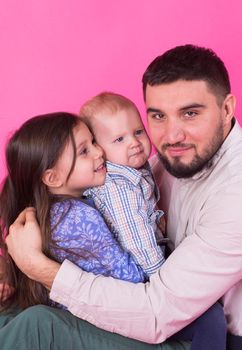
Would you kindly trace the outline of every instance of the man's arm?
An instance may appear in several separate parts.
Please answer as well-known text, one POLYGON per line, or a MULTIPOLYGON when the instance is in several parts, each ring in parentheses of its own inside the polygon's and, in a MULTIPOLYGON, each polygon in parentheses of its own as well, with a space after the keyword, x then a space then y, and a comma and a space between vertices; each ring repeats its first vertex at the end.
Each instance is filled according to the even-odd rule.
POLYGON ((23 218, 19 218, 17 223, 12 226, 8 240, 10 252, 18 265, 30 277, 50 287, 56 274, 50 295, 52 299, 65 305, 74 314, 106 330, 116 332, 129 337, 153 343, 161 342, 194 320, 225 293, 228 289, 242 278, 242 235, 241 230, 242 226, 241 205, 227 206, 231 201, 231 195, 242 199, 242 187, 239 183, 235 193, 229 193, 229 187, 221 192, 221 197, 217 194, 209 204, 209 210, 204 214, 204 218, 194 234, 186 238, 167 260, 156 274, 152 275, 149 283, 143 284, 134 284, 84 272, 68 262, 64 263, 58 273, 59 265, 42 256, 40 249, 41 244, 31 243, 33 239, 41 240, 38 225, 34 221, 34 213, 25 213, 23 218), (223 219, 221 225, 221 208, 227 208, 227 217, 223 219), (14 232, 19 225, 20 232, 14 232))
POLYGON ((147 342, 160 343, 194 320, 225 293, 236 281, 242 277, 241 270, 241 258, 240 267, 236 265, 235 259, 228 259, 228 271, 221 274, 219 266, 222 257, 211 260, 203 261, 216 251, 208 251, 204 254, 206 247, 191 236, 184 241, 171 256, 157 273, 151 276, 150 282, 145 284, 134 284, 88 273, 81 271, 66 260, 62 266, 54 282, 50 296, 54 300, 67 306, 70 311, 77 316, 103 329, 147 342), (198 262, 202 266, 198 269, 193 268, 198 262), (194 253, 188 253, 191 248, 194 253))
MULTIPOLYGON (((220 191, 210 195, 201 212, 200 219, 195 228, 193 234, 187 237, 171 255, 156 274, 151 276, 150 283, 134 285, 119 281, 91 275, 84 272, 75 271, 75 267, 71 267, 66 263, 62 266, 52 287, 51 298, 66 305, 72 313, 93 323, 99 327, 148 342, 160 342, 187 325, 201 314, 222 296, 237 282, 242 278, 242 185, 239 181, 235 186, 225 186, 220 191), (64 287, 61 281, 72 270, 72 280, 64 287), (232 200, 236 205, 228 205, 232 200)), ((241 310, 241 304, 237 308, 241 310)), ((239 316, 242 320, 242 312, 239 316)))
POLYGON ((60 267, 60 264, 47 258, 42 252, 42 245, 40 229, 35 216, 35 212, 34 208, 27 208, 22 212, 11 226, 9 231, 10 233, 6 239, 9 253, 17 265, 28 277, 41 283, 48 289, 50 289, 54 279, 60 267))

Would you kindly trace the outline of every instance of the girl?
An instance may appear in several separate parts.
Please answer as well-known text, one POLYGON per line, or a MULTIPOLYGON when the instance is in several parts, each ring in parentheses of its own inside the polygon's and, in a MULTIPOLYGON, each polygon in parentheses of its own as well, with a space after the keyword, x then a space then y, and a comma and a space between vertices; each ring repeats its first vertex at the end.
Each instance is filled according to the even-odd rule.
POLYGON ((109 231, 100 214, 92 205, 91 201, 82 197, 83 191, 89 187, 102 185, 105 181, 106 171, 102 150, 95 142, 92 135, 86 125, 76 116, 72 114, 60 112, 34 117, 23 124, 14 134, 7 145, 6 156, 8 175, 4 181, 0 197, 0 214, 1 232, 0 245, 5 262, 5 273, 10 285, 14 288, 14 292, 8 300, 3 299, 0 303, 5 310, 17 304, 21 309, 36 304, 49 304, 48 293, 40 284, 27 278, 17 267, 9 257, 4 240, 10 226, 21 211, 27 206, 35 207, 42 233, 43 245, 43 252, 57 261, 61 262, 65 259, 69 259, 86 271, 134 282, 143 282, 145 277, 143 272, 130 255, 122 250, 109 231))

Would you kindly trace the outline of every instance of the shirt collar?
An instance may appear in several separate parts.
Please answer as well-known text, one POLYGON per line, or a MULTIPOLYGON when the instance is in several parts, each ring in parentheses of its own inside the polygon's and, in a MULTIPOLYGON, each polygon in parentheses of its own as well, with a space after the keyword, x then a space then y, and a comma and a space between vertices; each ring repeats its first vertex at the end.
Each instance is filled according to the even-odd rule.
POLYGON ((140 181, 142 177, 142 176, 151 175, 150 168, 148 161, 141 169, 137 169, 126 166, 124 166, 107 161, 106 163, 107 171, 107 176, 112 175, 120 175, 128 180, 135 185, 137 185, 140 181))

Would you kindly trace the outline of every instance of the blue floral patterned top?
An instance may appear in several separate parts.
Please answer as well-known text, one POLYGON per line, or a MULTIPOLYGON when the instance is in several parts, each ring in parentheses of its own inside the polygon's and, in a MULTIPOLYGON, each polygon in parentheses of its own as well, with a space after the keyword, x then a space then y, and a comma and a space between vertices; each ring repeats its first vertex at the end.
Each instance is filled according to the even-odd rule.
POLYGON ((51 251, 52 255, 57 261, 62 262, 66 259, 70 260, 84 270, 96 274, 100 274, 136 283, 145 281, 145 275, 143 271, 135 262, 128 252, 124 251, 117 242, 108 228, 99 212, 91 205, 92 201, 88 200, 84 201, 73 199, 68 199, 53 204, 51 211, 51 227, 53 231, 52 237, 57 247, 52 246, 51 251))

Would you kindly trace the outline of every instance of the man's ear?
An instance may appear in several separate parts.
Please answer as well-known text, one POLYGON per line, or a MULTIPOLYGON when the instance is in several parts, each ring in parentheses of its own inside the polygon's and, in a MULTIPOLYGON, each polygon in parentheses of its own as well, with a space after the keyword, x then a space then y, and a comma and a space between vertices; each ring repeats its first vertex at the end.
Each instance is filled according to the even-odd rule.
POLYGON ((62 186, 63 183, 61 179, 55 169, 47 169, 44 173, 42 177, 42 180, 44 184, 50 188, 57 188, 61 186, 62 186))
POLYGON ((223 107, 224 114, 223 119, 224 125, 229 124, 234 116, 235 109, 236 103, 236 99, 234 95, 230 94, 228 94, 225 99, 223 103, 223 107))

